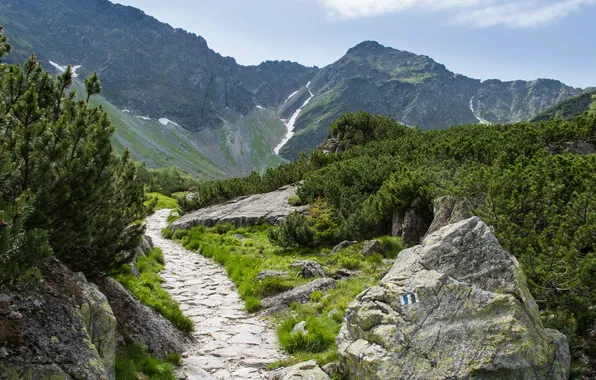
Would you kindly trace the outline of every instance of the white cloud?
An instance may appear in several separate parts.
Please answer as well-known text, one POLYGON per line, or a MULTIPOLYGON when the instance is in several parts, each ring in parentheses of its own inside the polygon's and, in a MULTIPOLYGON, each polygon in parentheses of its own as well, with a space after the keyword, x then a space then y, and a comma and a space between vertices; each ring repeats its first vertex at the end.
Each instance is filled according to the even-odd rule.
POLYGON ((411 11, 430 12, 444 11, 448 13, 448 18, 455 23, 482 28, 500 25, 517 28, 525 28, 546 25, 561 19, 585 6, 596 4, 596 0, 319 0, 329 11, 331 16, 343 19, 350 19, 379 16, 385 14, 411 11))

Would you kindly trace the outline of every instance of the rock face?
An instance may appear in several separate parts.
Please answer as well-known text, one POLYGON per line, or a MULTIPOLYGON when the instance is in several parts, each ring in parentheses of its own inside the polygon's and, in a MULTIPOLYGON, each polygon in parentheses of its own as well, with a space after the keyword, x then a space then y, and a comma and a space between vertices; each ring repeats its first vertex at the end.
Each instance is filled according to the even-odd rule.
POLYGON ((345 322, 337 339, 341 371, 350 379, 567 379, 569 375, 570 355, 566 337, 556 331, 543 328, 536 305, 527 288, 525 277, 516 259, 504 251, 488 227, 478 218, 474 217, 445 227, 425 238, 423 244, 403 251, 398 257, 392 269, 378 285, 361 293, 348 309, 345 322))
POLYGON ((293 207, 288 203, 288 199, 296 195, 296 186, 287 186, 273 192, 238 198, 223 204, 207 207, 188 214, 171 224, 172 230, 181 229, 188 229, 197 225, 202 225, 211 227, 219 223, 231 223, 236 226, 244 226, 256 224, 259 219, 267 221, 269 223, 276 225, 293 212, 305 212, 306 206, 293 207))
POLYGON ((437 231, 441 228, 446 226, 472 217, 472 202, 465 198, 453 196, 444 196, 436 199, 433 203, 433 208, 434 218, 426 233, 427 236, 437 231))
POLYGON ((172 326, 170 322, 153 309, 143 304, 128 292, 122 285, 112 278, 104 277, 95 281, 108 300, 118 322, 117 331, 119 338, 127 344, 132 343, 139 343, 144 345, 157 356, 164 358, 171 352, 183 352, 191 339, 172 326))
POLYGON ((114 365, 115 341, 115 319, 105 298, 94 285, 88 283, 82 275, 75 275, 58 262, 54 261, 47 264, 43 270, 44 283, 34 294, 8 291, 0 295, 0 344, 4 349, 0 357, 0 379, 89 379, 110 380, 115 378, 114 365))
POLYGON ((301 303, 307 302, 314 291, 326 291, 336 287, 337 285, 336 281, 330 278, 319 278, 307 284, 295 288, 288 291, 269 298, 266 298, 261 301, 261 306, 266 309, 275 308, 282 306, 289 306, 292 302, 301 303))
POLYGON ((315 261, 307 260, 299 260, 290 265, 291 267, 300 268, 299 276, 303 278, 325 277, 325 273, 323 268, 321 264, 315 261))
POLYGON ((405 211, 396 210, 394 213, 392 223, 392 236, 400 237, 407 245, 412 246, 420 243, 421 239, 423 238, 433 219, 433 216, 427 204, 424 203, 422 199, 418 198, 412 202, 409 208, 405 211))

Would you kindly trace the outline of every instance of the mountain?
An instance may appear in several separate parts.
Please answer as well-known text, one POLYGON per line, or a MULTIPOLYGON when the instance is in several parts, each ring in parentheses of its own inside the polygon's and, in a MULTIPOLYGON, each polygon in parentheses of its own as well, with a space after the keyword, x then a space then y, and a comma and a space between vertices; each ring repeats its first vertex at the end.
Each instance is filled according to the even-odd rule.
POLYGON ((312 77, 317 70, 289 62, 266 62, 256 66, 239 66, 234 59, 222 56, 209 49, 203 38, 160 22, 137 9, 114 4, 106 0, 7 0, 0 3, 0 24, 5 26, 14 51, 8 58, 21 63, 34 51, 47 69, 52 67, 51 63, 80 65, 79 76, 86 76, 96 71, 100 74, 103 86, 103 96, 120 110, 129 110, 131 114, 155 120, 169 119, 188 131, 196 150, 201 154, 210 158, 218 167, 229 175, 241 175, 253 170, 261 170, 282 161, 273 154, 273 148, 283 138, 285 127, 273 110, 265 110, 283 102, 296 89, 312 77))
POLYGON ((570 119, 574 118, 583 114, 592 108, 596 108, 596 89, 593 88, 586 90, 586 92, 578 96, 572 97, 555 106, 550 108, 534 117, 531 121, 543 121, 555 118, 570 119))
POLYGON ((543 79, 528 82, 524 81, 504 82, 497 80, 480 81, 451 72, 443 65, 426 56, 390 48, 368 40, 349 50, 346 55, 336 62, 322 69, 312 80, 311 89, 315 96, 302 111, 296 122, 296 135, 282 150, 283 156, 295 158, 299 152, 312 150, 327 136, 329 124, 344 112, 363 110, 373 113, 388 115, 407 125, 417 125, 424 129, 443 129, 453 125, 485 123, 505 123, 523 121, 572 96, 581 94, 583 90, 570 87, 558 81, 543 79))
POLYGON ((481 81, 456 74, 428 57, 386 47, 370 41, 357 45, 338 61, 322 69, 285 61, 265 62, 257 66, 241 66, 232 58, 222 56, 210 49, 203 38, 160 22, 135 8, 114 4, 106 0, 4 0, 0 5, 0 20, 14 48, 9 58, 14 62, 22 62, 34 51, 47 69, 69 64, 80 65, 77 72, 83 77, 97 71, 103 83, 103 96, 112 106, 118 129, 117 139, 121 146, 134 147, 132 156, 153 166, 178 165, 208 176, 239 176, 278 165, 284 158, 291 159, 318 146, 327 137, 329 124, 342 113, 361 110, 388 115, 407 125, 417 125, 424 129, 442 129, 456 124, 502 123, 526 120, 570 97, 580 95, 583 91, 552 80, 502 82, 498 80, 481 81), (136 122, 139 117, 151 125, 149 132, 136 122), (194 164, 194 154, 201 161, 194 164))

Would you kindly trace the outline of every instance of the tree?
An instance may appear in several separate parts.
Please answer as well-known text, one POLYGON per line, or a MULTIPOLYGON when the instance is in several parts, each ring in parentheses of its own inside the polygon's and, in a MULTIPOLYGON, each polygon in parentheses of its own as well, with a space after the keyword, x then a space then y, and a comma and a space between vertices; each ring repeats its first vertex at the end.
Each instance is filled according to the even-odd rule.
MULTIPOLYGON (((9 233, 2 234, 0 255, 7 261, 16 261, 17 252, 6 247, 33 234, 38 240, 45 236, 54 255, 74 270, 90 275, 112 270, 131 259, 125 252, 137 245, 144 227, 133 223, 144 216, 142 183, 136 180, 136 170, 126 151, 121 158, 113 155, 110 139, 115 130, 102 107, 93 108, 89 104, 89 99, 102 91, 97 73, 85 80, 86 101, 77 100, 74 92, 66 92, 74 79, 70 67, 55 79, 42 69, 40 62, 33 55, 24 66, 0 64, 0 178, 12 184, 1 189, 2 208, 9 233)), ((35 267, 41 255, 31 253, 26 266, 35 267)), ((0 45, 0 52, 9 52, 3 36, 0 45)))

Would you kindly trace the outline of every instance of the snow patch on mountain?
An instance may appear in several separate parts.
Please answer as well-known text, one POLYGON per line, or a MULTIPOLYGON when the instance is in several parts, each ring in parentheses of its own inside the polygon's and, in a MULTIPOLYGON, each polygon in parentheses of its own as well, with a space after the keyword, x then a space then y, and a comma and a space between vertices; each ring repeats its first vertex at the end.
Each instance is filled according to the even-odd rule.
MULTIPOLYGON (((306 87, 309 92, 310 96, 299 109, 297 109, 288 122, 285 124, 287 128, 287 132, 285 137, 282 141, 274 150, 275 154, 278 155, 280 151, 294 135, 294 127, 297 120, 301 112, 310 102, 314 97, 314 95, 310 89, 311 82, 308 82, 306 87)), ((285 119, 281 119, 281 120, 285 122, 285 119)))
MULTIPOLYGON (((49 61, 50 65, 51 65, 56 68, 56 69, 62 73, 64 73, 66 70, 68 66, 67 65, 65 66, 59 65, 59 64, 52 61, 49 61)), ((71 70, 73 74, 73 77, 78 77, 77 70, 83 65, 71 65, 71 70)))
POLYGON ((159 121, 162 125, 167 126, 169 124, 173 124, 177 126, 179 126, 180 125, 166 118, 160 118, 159 121))
POLYGON ((475 96, 473 96, 470 101, 470 109, 473 113, 477 120, 482 124, 487 125, 491 125, 492 123, 482 118, 477 115, 474 109, 473 102, 475 96))
POLYGON ((147 120, 151 120, 151 118, 142 116, 136 116, 136 115, 134 116, 140 119, 147 120))

